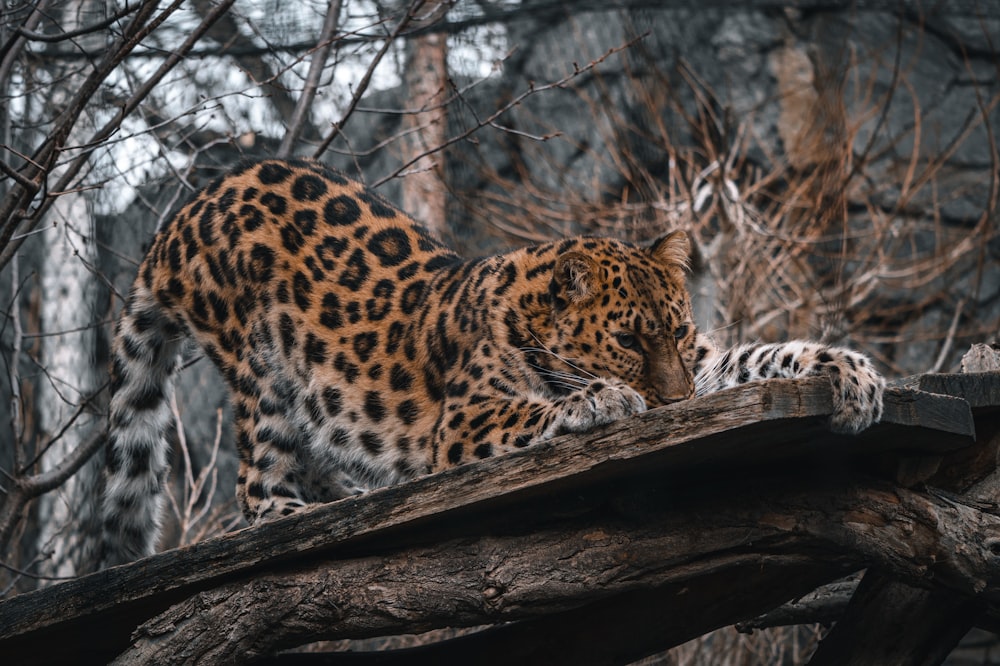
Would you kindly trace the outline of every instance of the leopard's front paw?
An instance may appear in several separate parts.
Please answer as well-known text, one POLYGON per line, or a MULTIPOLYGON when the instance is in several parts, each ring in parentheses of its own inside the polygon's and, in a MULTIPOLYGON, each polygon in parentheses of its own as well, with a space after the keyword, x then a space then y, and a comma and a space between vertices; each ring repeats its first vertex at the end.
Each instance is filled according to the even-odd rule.
POLYGON ((552 434, 587 431, 597 426, 613 422, 646 410, 646 405, 642 396, 632 388, 621 382, 605 380, 596 380, 584 388, 568 396, 561 401, 559 414, 553 424, 552 434))
POLYGON ((835 432, 847 434, 855 434, 880 421, 883 411, 883 399, 885 380, 872 366, 871 362, 863 355, 847 350, 841 350, 841 356, 828 363, 827 367, 834 389, 834 411, 830 418, 830 427, 835 432))

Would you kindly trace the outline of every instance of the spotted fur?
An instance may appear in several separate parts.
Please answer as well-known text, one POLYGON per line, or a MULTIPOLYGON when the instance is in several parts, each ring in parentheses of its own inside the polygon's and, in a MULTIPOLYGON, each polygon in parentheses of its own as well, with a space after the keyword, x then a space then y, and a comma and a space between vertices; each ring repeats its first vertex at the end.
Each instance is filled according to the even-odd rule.
POLYGON ((192 337, 226 380, 231 394, 240 467, 236 497, 251 524, 359 492, 516 449, 568 432, 577 432, 692 395, 696 336, 683 276, 690 243, 682 232, 671 233, 644 248, 609 239, 572 238, 476 260, 463 260, 379 196, 317 163, 265 161, 243 166, 216 181, 179 212, 156 237, 143 262, 118 323, 113 345, 111 418, 104 504, 104 567, 154 552, 167 465, 168 397, 184 339, 192 337))
POLYGON ((865 355, 848 349, 803 341, 766 344, 742 344, 727 350, 719 349, 710 337, 699 334, 695 343, 696 355, 692 369, 695 375, 696 394, 701 395, 760 379, 828 376, 833 384, 834 411, 830 419, 830 428, 836 432, 854 434, 879 421, 882 415, 885 381, 865 355))

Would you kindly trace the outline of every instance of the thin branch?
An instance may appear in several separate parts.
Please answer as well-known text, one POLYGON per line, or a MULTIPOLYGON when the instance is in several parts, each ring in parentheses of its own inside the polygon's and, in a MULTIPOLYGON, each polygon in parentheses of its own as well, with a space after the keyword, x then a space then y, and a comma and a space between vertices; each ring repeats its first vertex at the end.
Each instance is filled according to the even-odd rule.
POLYGON ((288 157, 292 155, 293 149, 303 130, 334 42, 335 33, 337 29, 342 5, 341 0, 331 0, 318 41, 319 45, 313 54, 304 87, 297 103, 292 117, 277 153, 278 157, 288 157))
POLYGON ((951 323, 937 358, 933 366, 928 372, 933 373, 939 372, 947 359, 954 341, 960 319, 965 305, 968 299, 962 298, 956 307, 951 323))
POLYGON ((93 322, 82 326, 55 331, 23 334, 25 339, 36 339, 61 336, 67 334, 102 328, 114 322, 112 318, 93 322))
POLYGON ((386 37, 381 47, 372 60, 354 92, 346 110, 339 122, 334 123, 331 131, 326 138, 322 140, 313 154, 313 158, 320 158, 340 132, 353 113, 359 102, 362 95, 366 92, 374 72, 388 51, 413 18, 415 13, 425 4, 426 0, 413 0, 390 35, 386 37))
POLYGON ((13 451, 13 460, 12 467, 15 471, 21 466, 23 427, 23 408, 21 392, 21 382, 19 366, 23 336, 23 331, 20 318, 20 308, 18 296, 21 288, 19 277, 19 255, 15 255, 11 262, 11 283, 13 292, 9 316, 13 330, 12 350, 9 365, 9 378, 11 395, 10 399, 11 421, 11 443, 13 451))
POLYGON ((52 469, 27 479, 23 485, 29 498, 33 498, 59 487, 82 467, 96 452, 104 443, 107 437, 107 424, 105 423, 97 429, 75 449, 68 453, 66 457, 52 469))
POLYGON ((71 451, 53 468, 43 473, 29 477, 21 476, 14 479, 5 499, 0 505, 0 552, 9 552, 8 546, 16 527, 24 515, 24 511, 30 501, 61 486, 87 462, 105 442, 107 434, 107 423, 105 422, 77 447, 71 451))
POLYGON ((103 21, 68 32, 61 32, 57 34, 50 34, 38 33, 23 27, 16 27, 14 32, 29 41, 50 43, 54 43, 71 39, 103 30, 136 10, 136 6, 129 7, 126 3, 126 6, 103 21))
MULTIPOLYGON (((161 81, 163 77, 179 63, 194 44, 201 39, 214 22, 229 10, 235 0, 223 0, 204 19, 179 48, 172 53, 149 79, 123 104, 114 117, 93 135, 79 155, 71 162, 55 187, 56 192, 70 190, 70 184, 88 160, 95 147, 116 132, 126 117, 131 114, 161 81)), ((128 51, 157 27, 182 4, 184 0, 175 0, 172 4, 131 39, 121 48, 114 61, 116 66, 128 51)), ((6 237, 0 237, 0 271, 8 263, 23 241, 11 238, 14 225, 10 224, 8 229, 3 230, 6 237)), ((51 205, 53 199, 48 198, 34 211, 28 223, 28 231, 37 225, 51 205)), ((4 218, 1 210, 0 219, 4 218)))
MULTIPOLYGON (((0 49, 0 83, 8 80, 11 69, 18 55, 23 49, 26 43, 25 39, 15 33, 0 49)), ((41 22, 50 0, 39 0, 23 23, 21 27, 31 30, 41 22)))
MULTIPOLYGON (((859 12, 879 12, 896 15, 905 10, 910 17, 916 9, 928 10, 927 0, 621 0, 574 0, 572 7, 575 14, 651 8, 660 9, 753 9, 757 11, 779 11, 791 8, 804 12, 815 10, 826 12, 848 11, 859 12)), ((549 0, 526 3, 495 4, 491 3, 477 3, 481 11, 477 14, 408 30, 400 35, 406 39, 430 33, 456 34, 485 25, 533 21, 541 25, 566 15, 566 0, 549 0)), ((1000 5, 984 0, 950 0, 933 4, 933 17, 945 16, 994 18, 1000 16, 1000 5)), ((233 57, 272 55, 276 53, 304 53, 316 47, 313 39, 280 44, 254 45, 226 49, 226 54, 233 57)), ((46 54, 47 58, 66 60, 92 60, 97 54, 75 50, 46 54)), ((381 40, 383 36, 356 33, 340 42, 345 46, 374 43, 381 40)), ((215 47, 192 50, 192 57, 210 57, 219 55, 215 47)), ((131 58, 151 58, 161 56, 161 52, 151 49, 133 52, 131 58)), ((974 49, 967 43, 964 47, 980 57, 991 58, 994 52, 988 48, 974 49)), ((951 37, 949 33, 923 22, 924 29, 951 37)))
MULTIPOLYGON (((424 157, 438 152, 451 145, 467 138, 483 127, 488 126, 498 128, 496 121, 507 112, 518 105, 530 96, 545 91, 563 87, 571 80, 595 68, 611 56, 629 48, 644 37, 640 36, 630 40, 622 45, 611 48, 601 56, 581 68, 575 64, 571 73, 556 81, 540 86, 531 83, 527 89, 484 119, 478 119, 474 125, 443 143, 414 156, 399 166, 392 172, 373 183, 371 187, 376 187, 398 176, 424 157)), ((550 134, 542 139, 552 138, 550 134)))
MULTIPOLYGON (((48 576, 34 573, 15 567, 0 560, 0 568, 2 568, 17 574, 19 576, 39 580, 60 581, 69 580, 73 580, 77 578, 77 576, 48 576)), ((3 594, 0 592, 0 598, 3 598, 3 594)))
POLYGON ((108 387, 110 382, 107 381, 95 391, 79 402, 74 411, 58 431, 37 451, 35 456, 26 464, 20 468, 16 468, 19 475, 27 474, 40 460, 45 454, 69 429, 99 395, 108 387))
MULTIPOLYGON (((6 175, 11 178, 25 189, 29 189, 35 187, 35 183, 30 179, 24 176, 10 166, 4 161, 0 159, 0 170, 6 175)), ((0 146, 5 148, 7 146, 0 146)))
POLYGON ((217 488, 218 476, 218 455, 221 443, 222 427, 222 408, 216 408, 216 430, 209 462, 200 471, 197 479, 193 481, 190 491, 190 495, 185 510, 184 520, 182 527, 181 544, 185 545, 193 542, 189 534, 192 528, 200 522, 212 509, 212 501, 217 488), (195 509, 200 501, 202 505, 201 509, 195 514, 195 509), (210 482, 206 493, 206 482, 210 482))
MULTIPOLYGON (((14 242, 15 247, 10 247, 12 238, 24 219, 28 227, 21 232, 26 233, 37 225, 41 217, 37 210, 29 217, 28 209, 32 201, 45 182, 47 172, 55 163, 62 146, 89 100, 94 95, 100 84, 117 66, 126 53, 136 46, 148 33, 146 24, 159 2, 150 0, 142 4, 121 38, 109 48, 106 56, 93 70, 59 116, 54 128, 32 155, 32 160, 22 167, 21 175, 31 182, 28 186, 13 187, 0 205, 0 222, 3 226, 0 236, 0 270, 6 265, 22 241, 14 242)), ((174 10, 168 8, 164 13, 169 14, 174 10)))

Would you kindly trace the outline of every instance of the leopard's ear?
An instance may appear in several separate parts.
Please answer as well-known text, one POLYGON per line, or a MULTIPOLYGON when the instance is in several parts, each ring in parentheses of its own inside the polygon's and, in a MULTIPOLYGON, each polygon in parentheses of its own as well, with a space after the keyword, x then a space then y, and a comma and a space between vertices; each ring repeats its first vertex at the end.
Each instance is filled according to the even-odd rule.
POLYGON ((565 307, 567 303, 582 304, 587 302, 598 292, 600 277, 600 268, 596 262, 584 253, 573 251, 562 253, 557 257, 549 290, 556 308, 565 307))
POLYGON ((689 269, 692 250, 690 239, 685 231, 677 230, 655 239, 648 248, 649 253, 658 261, 663 264, 678 266, 684 269, 689 269))

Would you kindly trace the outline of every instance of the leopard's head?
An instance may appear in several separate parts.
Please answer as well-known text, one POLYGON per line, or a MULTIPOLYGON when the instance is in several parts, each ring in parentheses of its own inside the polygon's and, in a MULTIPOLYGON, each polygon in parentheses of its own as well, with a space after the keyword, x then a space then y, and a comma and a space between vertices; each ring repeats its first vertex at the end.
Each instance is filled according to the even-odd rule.
POLYGON ((695 331, 685 277, 691 247, 687 235, 679 230, 659 238, 647 247, 637 247, 609 239, 589 239, 556 258, 549 290, 552 306, 553 348, 563 366, 560 370, 579 376, 594 376, 620 379, 640 393, 651 408, 693 396, 693 379, 682 359, 691 355, 695 342, 695 331))

